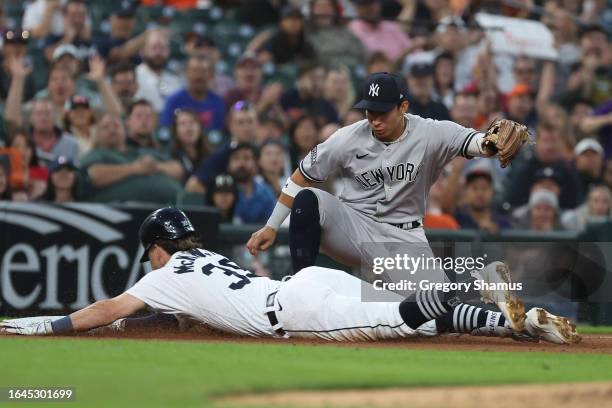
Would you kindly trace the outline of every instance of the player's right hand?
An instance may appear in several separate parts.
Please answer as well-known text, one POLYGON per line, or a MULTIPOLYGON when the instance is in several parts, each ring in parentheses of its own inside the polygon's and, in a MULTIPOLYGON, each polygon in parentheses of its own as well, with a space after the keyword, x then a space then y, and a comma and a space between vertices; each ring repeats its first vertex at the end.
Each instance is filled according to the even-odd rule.
POLYGON ((63 318, 65 316, 41 316, 37 317, 33 317, 10 319, 0 322, 0 326, 4 332, 22 335, 41 335, 52 334, 53 332, 51 325, 53 321, 63 318))
POLYGON ((252 234, 246 245, 247 248, 252 255, 257 255, 261 251, 266 251, 274 242, 276 238, 277 231, 272 228, 268 226, 264 226, 264 227, 252 234))

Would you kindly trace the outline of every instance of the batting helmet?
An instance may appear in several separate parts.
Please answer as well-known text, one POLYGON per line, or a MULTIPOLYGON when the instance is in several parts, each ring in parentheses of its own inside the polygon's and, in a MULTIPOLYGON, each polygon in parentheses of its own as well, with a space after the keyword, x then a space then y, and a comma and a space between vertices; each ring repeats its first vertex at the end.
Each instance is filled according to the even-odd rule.
POLYGON ((145 249, 140 261, 141 263, 148 261, 148 253, 151 247, 156 240, 161 239, 174 240, 179 239, 187 235, 195 233, 195 229, 186 215, 181 211, 172 207, 165 207, 157 210, 150 214, 142 223, 139 232, 139 238, 141 243, 145 249))

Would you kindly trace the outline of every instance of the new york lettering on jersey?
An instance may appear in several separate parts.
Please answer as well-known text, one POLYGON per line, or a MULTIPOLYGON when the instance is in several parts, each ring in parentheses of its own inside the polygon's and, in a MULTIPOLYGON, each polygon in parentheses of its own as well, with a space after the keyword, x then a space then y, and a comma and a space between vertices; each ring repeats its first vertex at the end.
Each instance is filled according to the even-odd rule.
POLYGON ((394 142, 386 144, 375 138, 367 120, 360 121, 339 130, 305 157, 300 164, 300 170, 307 179, 314 182, 323 182, 333 171, 340 170, 341 178, 341 188, 338 196, 340 200, 357 210, 380 221, 394 223, 410 222, 422 218, 425 211, 427 195, 431 186, 444 166, 451 160, 460 155, 465 156, 466 147, 470 140, 477 132, 448 121, 438 121, 422 118, 416 115, 406 114, 406 128, 403 134, 394 142))
POLYGON ((383 184, 386 178, 392 183, 398 181, 406 181, 407 183, 411 183, 415 181, 422 166, 422 162, 416 165, 410 162, 406 162, 380 168, 365 171, 355 175, 354 178, 363 188, 368 189, 377 187, 383 184))

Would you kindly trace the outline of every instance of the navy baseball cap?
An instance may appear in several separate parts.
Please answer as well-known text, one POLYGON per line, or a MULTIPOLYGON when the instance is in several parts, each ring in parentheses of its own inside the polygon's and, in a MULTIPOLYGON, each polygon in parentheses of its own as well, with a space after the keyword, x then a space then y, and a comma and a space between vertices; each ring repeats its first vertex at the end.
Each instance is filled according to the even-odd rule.
POLYGON ((291 5, 286 5, 281 11, 281 17, 282 19, 291 18, 303 18, 303 15, 301 10, 299 7, 291 5))
POLYGON ((2 32, 3 39, 5 43, 12 43, 27 44, 31 36, 30 32, 28 30, 14 29, 9 29, 2 32))
POLYGON ((132 18, 136 16, 137 10, 138 5, 132 0, 122 0, 117 8, 113 10, 112 14, 118 17, 123 18, 132 18))
POLYGON ((353 106, 356 109, 364 109, 375 112, 388 112, 407 98, 407 86, 404 78, 399 75, 386 72, 370 74, 366 79, 365 86, 363 90, 363 99, 353 106))
POLYGON ((224 192, 229 191, 233 192, 235 190, 236 186, 234 178, 229 174, 218 174, 214 179, 211 188, 214 192, 224 192))
POLYGON ((77 108, 78 107, 84 107, 89 109, 90 107, 89 100, 84 96, 78 95, 74 95, 69 99, 68 104, 68 110, 72 110, 77 108))
POLYGON ((540 181, 544 179, 550 179, 554 181, 558 184, 562 184, 562 177, 558 169, 554 167, 543 167, 545 168, 538 169, 535 173, 533 179, 533 183, 540 181))

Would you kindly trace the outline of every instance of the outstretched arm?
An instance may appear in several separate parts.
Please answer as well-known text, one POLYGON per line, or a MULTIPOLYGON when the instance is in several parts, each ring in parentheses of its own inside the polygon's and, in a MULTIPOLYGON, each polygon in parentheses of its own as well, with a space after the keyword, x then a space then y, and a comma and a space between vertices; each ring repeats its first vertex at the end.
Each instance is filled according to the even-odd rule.
POLYGON ((470 140, 466 149, 467 156, 474 157, 490 157, 494 155, 493 153, 483 148, 483 142, 485 137, 485 133, 481 133, 479 132, 470 140))
POLYGON ((477 132, 469 136, 461 150, 463 156, 468 157, 488 157, 497 156, 500 162, 502 167, 507 167, 514 158, 518 154, 525 143, 530 143, 528 128, 523 125, 507 119, 498 119, 492 123, 486 133, 477 132))
POLYGON ((105 112, 116 116, 120 116, 124 114, 124 111, 120 101, 110 85, 106 80, 106 63, 100 56, 96 55, 89 59, 90 71, 88 78, 95 83, 97 88, 101 95, 104 106, 105 112))
POLYGON ((149 31, 146 31, 127 41, 122 45, 111 49, 108 58, 110 62, 114 63, 121 60, 126 60, 131 58, 137 54, 141 50, 145 43, 146 39, 149 34, 149 31))
POLYGON ((126 293, 124 293, 114 298, 103 300, 96 302, 91 305, 68 316, 71 324, 74 331, 83 331, 98 327, 107 325, 118 319, 132 315, 137 311, 146 307, 145 303, 133 296, 126 293))
POLYGON ((33 38, 43 38, 48 35, 51 30, 54 13, 62 8, 60 0, 47 0, 44 5, 44 11, 42 17, 39 21, 35 21, 33 11, 28 12, 26 8, 26 12, 24 15, 23 25, 25 29, 29 29, 33 38))
POLYGON ((83 331, 107 325, 117 320, 131 315, 146 306, 144 302, 129 294, 124 293, 114 298, 100 301, 91 305, 68 316, 47 316, 15 319, 7 320, 0 322, 0 330, 10 333, 25 335, 38 335, 61 334, 71 333, 77 331, 83 331))
POLYGON ((7 97, 5 111, 5 120, 13 126, 18 127, 23 126, 24 121, 22 113, 22 109, 24 92, 24 87, 27 76, 32 72, 32 66, 26 66, 24 58, 14 56, 8 60, 8 67, 11 74, 11 81, 7 97))
POLYGON ((103 331, 108 330, 118 332, 124 332, 148 330, 182 330, 181 324, 176 315, 175 315, 156 312, 149 315, 136 317, 131 317, 121 318, 115 321, 110 325, 97 329, 103 331))

